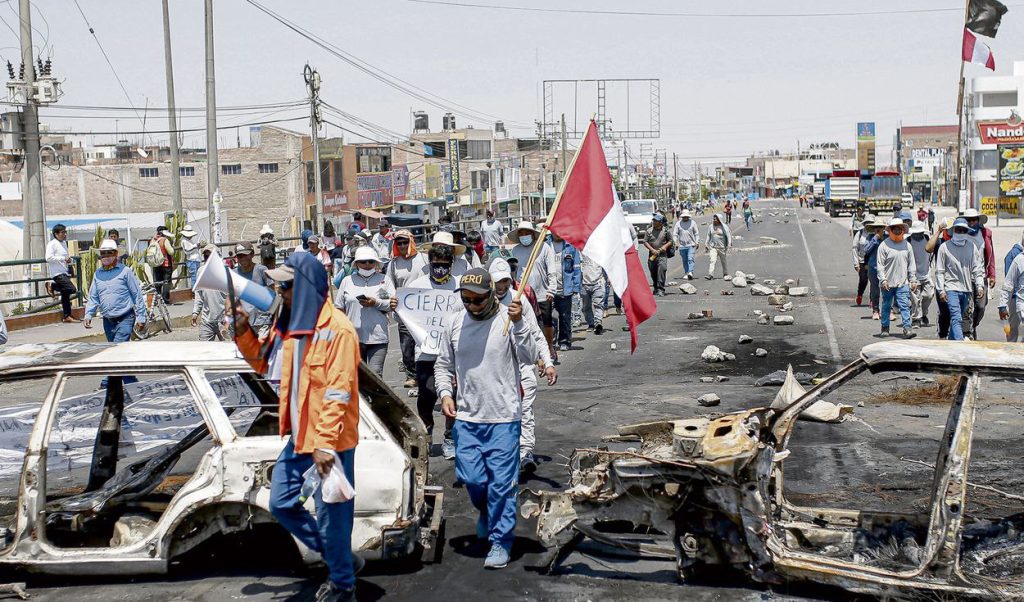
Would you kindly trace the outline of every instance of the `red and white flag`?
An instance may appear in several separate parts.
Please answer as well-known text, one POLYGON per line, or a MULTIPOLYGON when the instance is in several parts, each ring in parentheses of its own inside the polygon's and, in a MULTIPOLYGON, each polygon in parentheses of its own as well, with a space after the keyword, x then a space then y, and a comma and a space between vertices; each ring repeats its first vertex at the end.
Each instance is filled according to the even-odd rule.
POLYGON ((966 28, 964 30, 962 48, 962 60, 971 63, 982 65, 994 71, 995 67, 994 57, 989 46, 978 38, 973 32, 966 28))
POLYGON ((631 334, 631 351, 635 351, 637 340, 637 327, 656 312, 656 303, 632 239, 630 229, 618 200, 595 123, 592 119, 565 180, 559 203, 549 222, 549 229, 567 241, 605 270, 612 288, 621 299, 631 334))

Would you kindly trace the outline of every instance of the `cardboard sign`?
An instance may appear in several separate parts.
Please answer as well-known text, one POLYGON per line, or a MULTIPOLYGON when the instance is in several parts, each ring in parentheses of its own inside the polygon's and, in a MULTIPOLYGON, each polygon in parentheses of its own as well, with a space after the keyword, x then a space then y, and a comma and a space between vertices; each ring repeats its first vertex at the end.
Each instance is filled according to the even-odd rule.
POLYGON ((398 303, 397 312, 416 342, 417 349, 420 353, 436 355, 440 353, 441 336, 447 323, 447 317, 463 308, 459 293, 445 290, 414 288, 398 288, 397 293, 398 303))

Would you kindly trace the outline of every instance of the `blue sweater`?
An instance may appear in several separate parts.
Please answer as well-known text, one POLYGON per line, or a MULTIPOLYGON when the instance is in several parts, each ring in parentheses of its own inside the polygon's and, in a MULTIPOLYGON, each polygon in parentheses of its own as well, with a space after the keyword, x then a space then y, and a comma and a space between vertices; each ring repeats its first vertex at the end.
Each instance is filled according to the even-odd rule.
POLYGON ((96 271, 89 290, 85 314, 87 318, 94 318, 98 310, 104 317, 115 318, 121 317, 130 312, 134 311, 137 323, 144 323, 146 319, 145 297, 141 292, 141 288, 138 280, 133 271, 119 263, 109 270, 101 268, 96 271))
POLYGON ((1024 252, 1024 247, 1019 243, 1013 246, 1004 259, 1004 276, 1008 273, 1013 262, 1016 256, 1024 252))

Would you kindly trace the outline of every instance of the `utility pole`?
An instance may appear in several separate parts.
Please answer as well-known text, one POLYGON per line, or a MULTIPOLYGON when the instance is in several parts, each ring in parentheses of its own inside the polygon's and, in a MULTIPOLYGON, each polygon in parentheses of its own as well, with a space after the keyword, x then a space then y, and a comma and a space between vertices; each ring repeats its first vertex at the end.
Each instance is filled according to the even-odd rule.
POLYGON ((180 164, 177 127, 175 108, 175 98, 173 76, 168 0, 162 0, 165 64, 166 87, 168 107, 168 115, 170 135, 171 175, 171 191, 173 207, 176 214, 183 214, 180 180, 180 164))
POLYGON ((215 64, 214 55, 213 0, 205 0, 205 48, 206 70, 206 126, 207 148, 207 184, 208 214, 211 242, 221 242, 221 233, 218 222, 219 218, 215 209, 215 205, 219 205, 220 194, 219 187, 219 170, 216 109, 215 64))
POLYGON ((675 199, 678 204, 680 202, 679 193, 678 166, 678 158, 676 153, 673 153, 673 157, 674 169, 673 173, 674 189, 675 199))
POLYGON ((323 216, 323 201, 321 177, 320 151, 318 138, 320 127, 322 122, 320 108, 319 92, 321 80, 318 72, 307 63, 304 68, 304 78, 309 92, 311 136, 313 149, 314 179, 314 188, 316 212, 316 218, 314 222, 314 232, 322 232, 323 216))
POLYGON ((24 259, 42 259, 45 255, 46 238, 40 172, 40 142, 38 118, 38 99, 34 90, 36 77, 32 46, 31 9, 30 0, 20 0, 20 35, 22 64, 24 69, 25 101, 23 112, 25 133, 24 146, 24 174, 22 179, 24 220, 23 243, 24 259))
POLYGON ((564 179, 566 170, 568 166, 567 159, 567 137, 565 115, 563 112, 561 115, 561 167, 562 179, 564 179))

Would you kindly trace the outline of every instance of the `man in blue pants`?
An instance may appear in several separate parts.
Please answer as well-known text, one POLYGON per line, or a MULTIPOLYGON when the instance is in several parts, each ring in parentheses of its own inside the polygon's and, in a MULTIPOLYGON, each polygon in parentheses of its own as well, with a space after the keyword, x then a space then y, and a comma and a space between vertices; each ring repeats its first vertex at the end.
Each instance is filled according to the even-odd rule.
POLYGON ((441 398, 443 414, 455 420, 452 432, 456 449, 456 476, 465 486, 473 505, 480 513, 477 525, 477 538, 488 540, 490 547, 484 565, 487 569, 500 569, 508 565, 515 527, 520 457, 519 445, 522 402, 520 390, 520 364, 535 364, 538 358, 538 350, 530 329, 523 317, 522 302, 514 301, 507 307, 500 303, 494 289, 492 278, 486 269, 473 268, 463 276, 458 289, 465 308, 452 316, 442 335, 440 353, 434 367, 437 395, 441 398), (458 381, 458 400, 453 399, 453 375, 458 381), (505 335, 505 324, 510 320, 510 333, 505 335))
POLYGON ((970 243, 968 236, 969 224, 964 218, 960 217, 953 222, 951 239, 940 246, 936 257, 936 279, 935 288, 940 300, 948 304, 950 323, 948 340, 961 340, 965 338, 963 323, 973 293, 977 298, 985 293, 985 265, 980 247, 970 243))
POLYGON ((108 342, 125 342, 130 340, 133 327, 137 324, 141 326, 145 324, 146 318, 145 298, 141 291, 140 284, 133 271, 119 262, 116 242, 106 238, 99 247, 100 267, 95 273, 89 289, 83 327, 92 328, 92 322, 98 311, 102 314, 104 333, 108 342))

